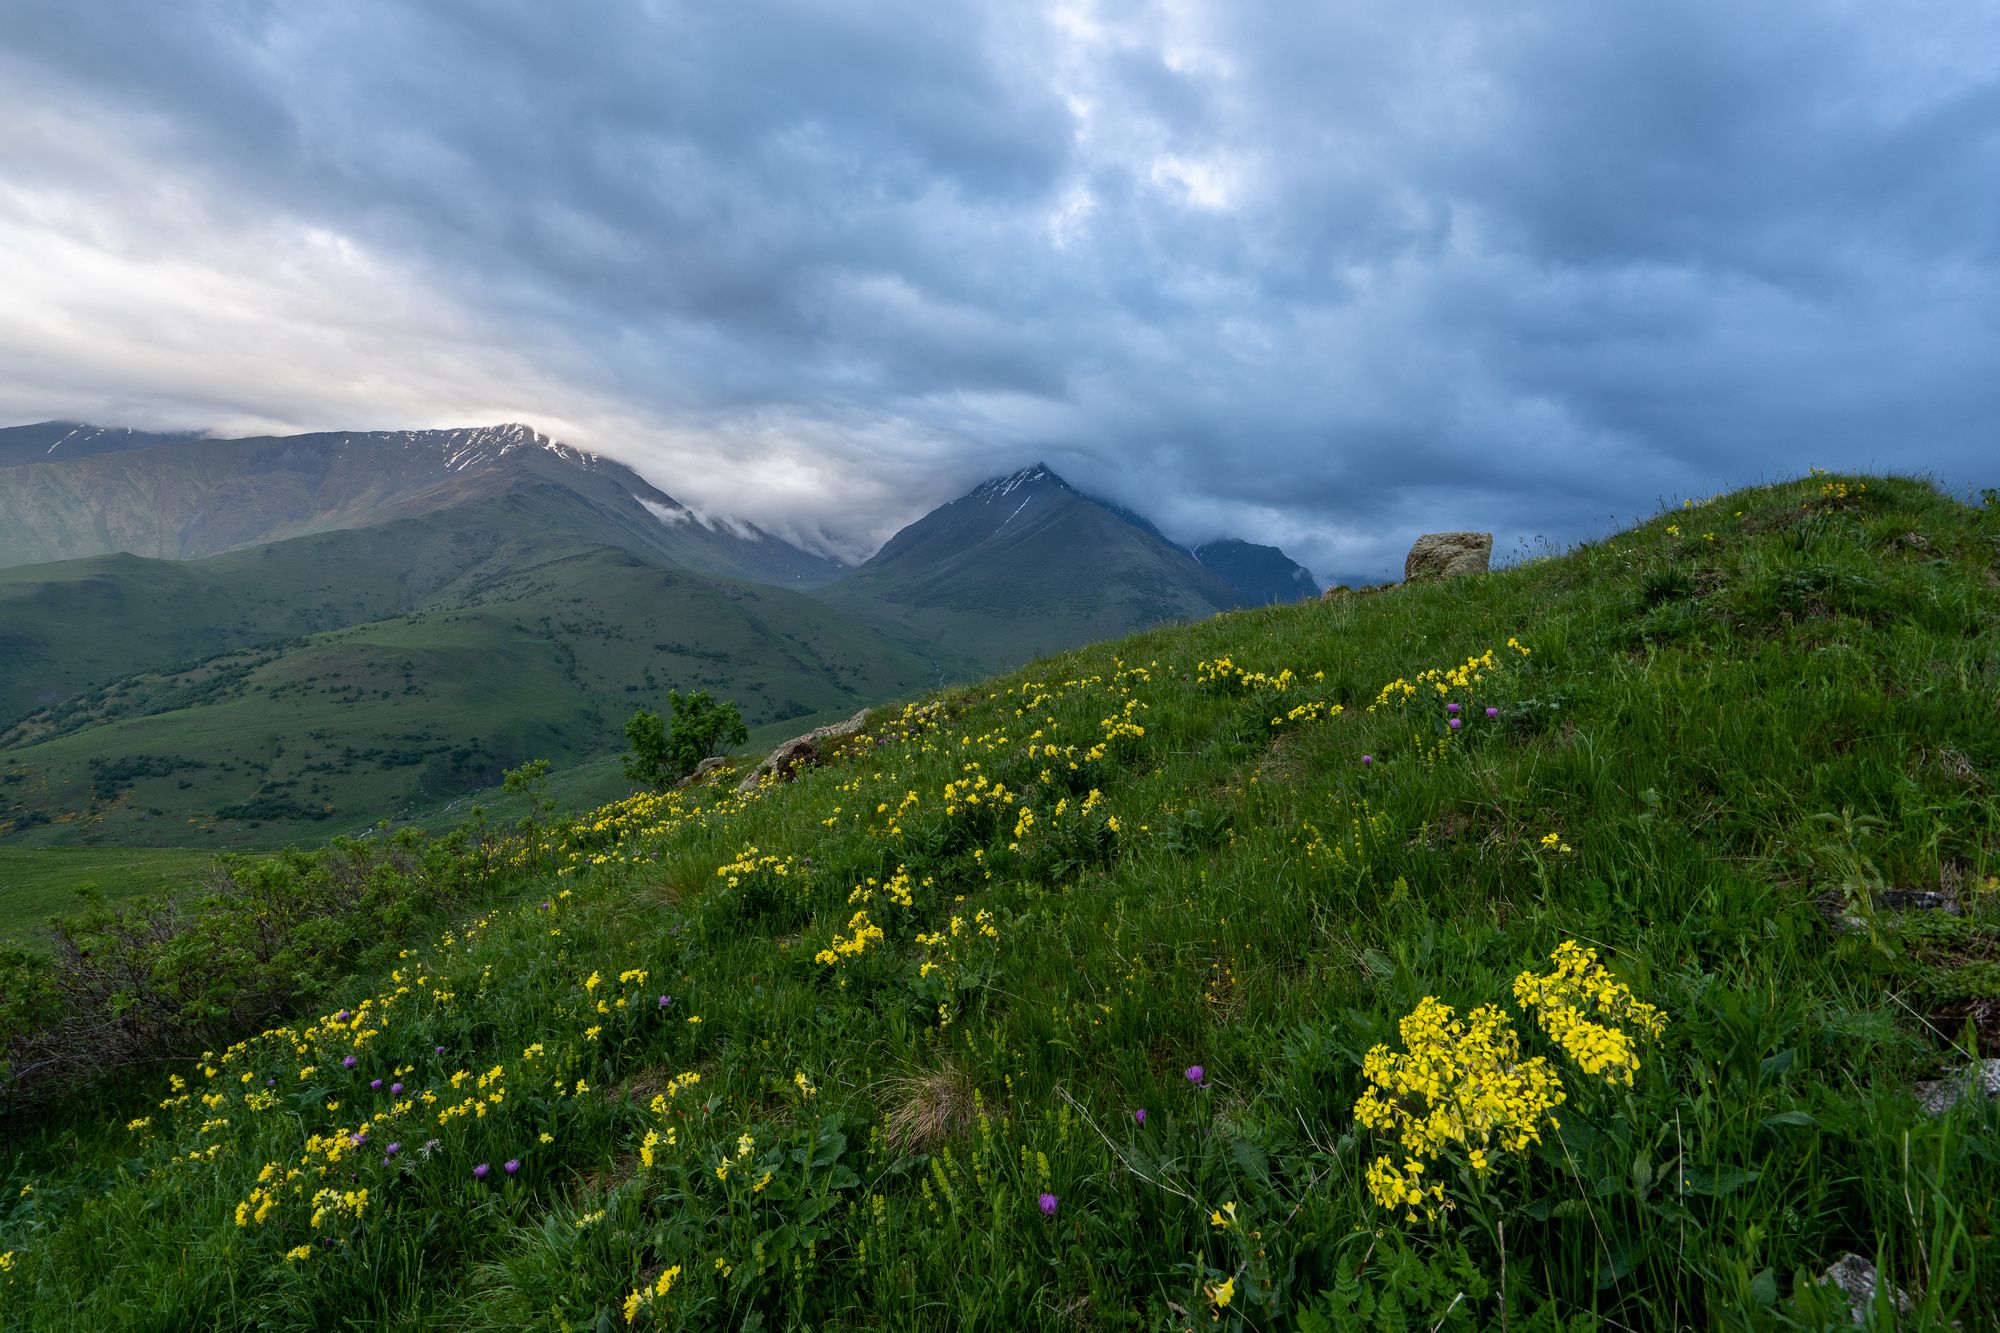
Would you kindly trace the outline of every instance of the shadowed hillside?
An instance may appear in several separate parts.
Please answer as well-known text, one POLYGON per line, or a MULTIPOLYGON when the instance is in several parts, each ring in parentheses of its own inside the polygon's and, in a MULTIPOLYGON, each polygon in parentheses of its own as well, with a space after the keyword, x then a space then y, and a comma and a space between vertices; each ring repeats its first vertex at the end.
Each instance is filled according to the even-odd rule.
POLYGON ((817 592, 827 603, 869 621, 918 652, 934 654, 953 673, 1009 666, 1083 643, 1159 624, 1198 619, 1243 603, 1234 588, 1141 520, 1083 496, 1045 467, 1037 466, 984 484, 902 530, 854 572, 817 592))

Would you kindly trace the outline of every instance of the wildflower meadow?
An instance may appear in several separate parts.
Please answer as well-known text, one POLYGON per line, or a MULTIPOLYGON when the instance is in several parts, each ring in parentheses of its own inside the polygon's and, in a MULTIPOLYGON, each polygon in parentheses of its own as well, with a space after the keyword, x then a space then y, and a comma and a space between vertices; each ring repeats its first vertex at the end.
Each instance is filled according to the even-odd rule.
POLYGON ((1227 615, 1084 650, 877 713, 824 764, 741 792, 728 777, 589 811, 295 854, 181 908, 109 910, 0 969, 5 1155, 0 1157, 0 1327, 31 1329, 1519 1329, 2000 1328, 2000 1106, 1972 1094, 1933 1114, 1916 1090, 2000 1049, 2000 514, 1907 478, 1814 478, 1681 504, 1600 542, 1481 576, 1227 615), (1881 1277, 1860 1306, 1821 1275, 1854 1254, 1881 1277), (1902 910, 1915 889, 1949 906, 1902 910))

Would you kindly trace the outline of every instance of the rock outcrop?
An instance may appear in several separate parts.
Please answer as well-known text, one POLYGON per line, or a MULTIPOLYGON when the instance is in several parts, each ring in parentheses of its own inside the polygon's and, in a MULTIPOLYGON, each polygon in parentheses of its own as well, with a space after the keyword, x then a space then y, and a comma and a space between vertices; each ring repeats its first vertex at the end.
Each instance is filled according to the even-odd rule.
POLYGON ((711 756, 701 760, 693 772, 675 783, 676 790, 703 783, 716 771, 729 766, 729 760, 723 756, 711 756))
POLYGON ((2000 1099, 2000 1058, 1988 1058, 1965 1065, 1942 1079, 1918 1083, 1915 1090, 1921 1107, 1927 1115, 1936 1116, 1946 1113, 1971 1096, 1981 1096, 1989 1100, 2000 1099))
MULTIPOLYGON (((1835 1286, 1847 1298, 1854 1324, 1864 1323, 1876 1306, 1882 1279, 1873 1262, 1852 1252, 1845 1254, 1822 1274, 1821 1281, 1835 1286)), ((1909 1295, 1891 1285, 1889 1292, 1891 1303, 1898 1314, 1908 1314, 1913 1307, 1909 1295)))
POLYGON ((785 742, 776 748, 739 783, 739 791, 755 788, 768 775, 774 775, 778 781, 790 782, 798 770, 820 763, 826 742, 855 734, 862 730, 869 709, 864 708, 844 722, 821 727, 785 742))
POLYGON ((1417 539, 1406 558, 1405 581, 1412 581, 1488 572, 1494 536, 1490 533, 1472 532, 1426 533, 1417 539))

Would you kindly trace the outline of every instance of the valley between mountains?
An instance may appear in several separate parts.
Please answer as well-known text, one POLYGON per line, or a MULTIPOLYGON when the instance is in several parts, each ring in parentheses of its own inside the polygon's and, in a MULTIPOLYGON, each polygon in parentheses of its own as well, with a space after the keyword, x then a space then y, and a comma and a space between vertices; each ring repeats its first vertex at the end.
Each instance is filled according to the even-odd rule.
POLYGON ((1184 549, 1139 516, 1081 493, 1043 466, 995 479, 916 521, 854 569, 746 523, 698 514, 623 464, 569 447, 526 426, 220 439, 51 422, 0 430, 0 847, 270 847, 458 809, 526 759, 549 758, 575 800, 608 799, 623 791, 615 762, 625 718, 674 691, 706 690, 737 702, 757 744, 941 683, 980 676, 1104 637, 1318 593, 1313 577, 1274 548, 1226 539, 1184 549))

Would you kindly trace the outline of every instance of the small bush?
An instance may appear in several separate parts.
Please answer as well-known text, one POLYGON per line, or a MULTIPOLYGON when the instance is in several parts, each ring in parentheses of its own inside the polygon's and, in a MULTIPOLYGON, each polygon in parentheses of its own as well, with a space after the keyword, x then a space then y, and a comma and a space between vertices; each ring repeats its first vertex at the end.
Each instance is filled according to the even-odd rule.
POLYGON ((748 741, 748 734, 735 701, 716 702, 705 690, 684 695, 669 691, 671 722, 663 721, 660 714, 643 709, 636 711, 626 725, 625 734, 632 749, 622 758, 627 779, 664 790, 693 773, 702 760, 748 741))

